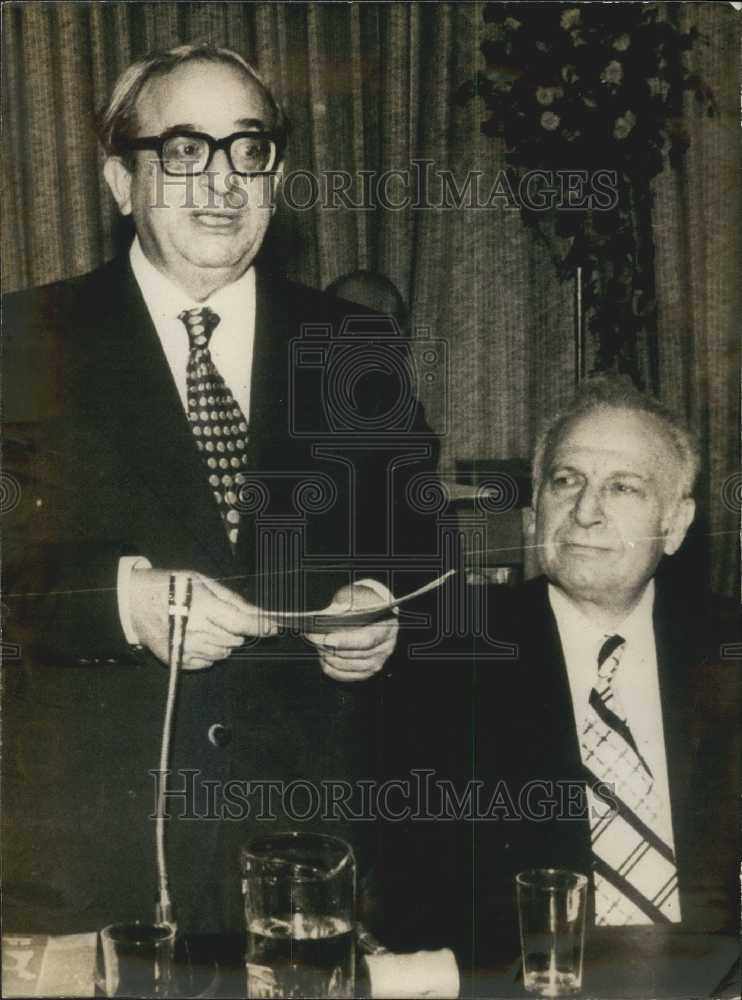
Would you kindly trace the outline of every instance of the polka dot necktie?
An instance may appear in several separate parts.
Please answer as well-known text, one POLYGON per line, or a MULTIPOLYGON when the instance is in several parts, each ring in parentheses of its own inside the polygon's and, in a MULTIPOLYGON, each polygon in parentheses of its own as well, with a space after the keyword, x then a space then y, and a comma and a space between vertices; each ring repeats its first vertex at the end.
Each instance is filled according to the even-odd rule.
POLYGON ((208 471, 208 480, 218 506, 232 547, 236 545, 239 531, 240 513, 237 507, 240 487, 246 481, 247 463, 247 420, 212 360, 209 345, 210 339, 221 318, 206 306, 183 311, 179 316, 187 330, 190 348, 186 376, 188 417, 195 440, 208 471))
POLYGON ((672 830, 657 792, 655 780, 632 735, 623 706, 613 685, 627 644, 620 635, 607 637, 599 652, 597 676, 589 697, 589 705, 581 736, 581 753, 587 779, 595 889, 595 921, 602 925, 668 923, 680 921, 680 907, 676 863, 672 843, 672 830))

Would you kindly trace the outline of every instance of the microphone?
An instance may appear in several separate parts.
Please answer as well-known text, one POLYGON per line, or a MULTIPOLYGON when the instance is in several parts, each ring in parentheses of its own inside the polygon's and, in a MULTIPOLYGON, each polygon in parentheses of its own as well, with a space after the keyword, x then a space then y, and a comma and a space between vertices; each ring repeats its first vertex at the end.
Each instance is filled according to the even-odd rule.
POLYGON ((165 836, 165 809, 172 731, 177 693, 178 674, 182 666, 185 634, 192 600, 192 580, 190 576, 171 574, 169 581, 168 613, 169 619, 168 651, 169 679, 162 734, 159 768, 160 778, 158 789, 156 812, 156 851, 158 890, 155 911, 155 923, 169 927, 177 933, 177 925, 169 889, 165 836))

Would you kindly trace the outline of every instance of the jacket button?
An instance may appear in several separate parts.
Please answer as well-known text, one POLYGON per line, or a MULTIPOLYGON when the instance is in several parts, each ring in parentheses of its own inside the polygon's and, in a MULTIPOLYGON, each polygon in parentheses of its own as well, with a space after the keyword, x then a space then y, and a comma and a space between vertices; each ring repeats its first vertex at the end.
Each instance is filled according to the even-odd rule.
POLYGON ((208 730, 208 739, 214 746, 221 747, 225 747, 230 743, 232 736, 231 728, 220 723, 215 723, 210 726, 208 730))

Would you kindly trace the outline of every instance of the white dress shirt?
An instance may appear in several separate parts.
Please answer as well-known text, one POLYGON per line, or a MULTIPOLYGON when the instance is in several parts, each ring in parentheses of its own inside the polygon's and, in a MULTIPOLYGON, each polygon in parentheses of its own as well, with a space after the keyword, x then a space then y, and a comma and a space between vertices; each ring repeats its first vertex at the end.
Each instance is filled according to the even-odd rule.
POLYGON ((639 750, 651 770, 662 810, 657 829, 674 851, 666 753, 653 621, 654 581, 650 581, 637 605, 625 620, 609 633, 594 624, 557 588, 550 583, 548 589, 549 601, 556 619, 568 676, 577 733, 581 733, 588 708, 590 691, 597 678, 597 661, 600 648, 610 634, 619 634, 626 642, 614 682, 616 694, 625 711, 629 727, 639 750))
MULTIPOLYGON (((212 334, 209 345, 213 361, 243 412, 249 419, 250 393, 256 310, 255 271, 252 266, 236 281, 219 289, 205 302, 197 302, 151 263, 143 251, 139 239, 135 237, 130 250, 131 267, 158 336, 185 413, 187 413, 187 368, 189 353, 189 340, 185 326, 178 316, 183 311, 208 305, 220 318, 220 322, 212 334)), ((149 560, 142 556, 120 558, 118 567, 117 586, 119 618, 127 641, 134 646, 138 641, 130 616, 130 583, 132 570, 151 568, 149 560)))
MULTIPOLYGON (((250 386, 253 360, 256 306, 255 268, 250 267, 239 279, 213 293, 206 302, 196 302, 153 265, 146 256, 136 236, 130 251, 131 266, 161 344, 185 413, 187 409, 186 375, 189 352, 188 334, 183 323, 178 317, 182 311, 207 305, 220 317, 220 322, 212 334, 209 345, 213 361, 249 422, 250 404, 250 386)), ((120 558, 117 579, 117 590, 119 617, 126 641, 135 646, 138 641, 130 616, 130 583, 132 570, 152 568, 145 556, 128 556, 120 558)), ((391 591, 378 581, 365 579, 356 582, 375 591, 383 601, 392 600, 391 591)))
POLYGON ((254 267, 250 267, 239 279, 215 292, 204 302, 196 302, 149 261, 136 236, 130 251, 131 267, 159 338, 185 412, 187 408, 186 375, 189 352, 188 334, 183 323, 178 317, 182 311, 207 305, 221 318, 211 337, 209 347, 214 363, 244 414, 249 418, 250 404, 250 390, 255 328, 256 299, 254 267))

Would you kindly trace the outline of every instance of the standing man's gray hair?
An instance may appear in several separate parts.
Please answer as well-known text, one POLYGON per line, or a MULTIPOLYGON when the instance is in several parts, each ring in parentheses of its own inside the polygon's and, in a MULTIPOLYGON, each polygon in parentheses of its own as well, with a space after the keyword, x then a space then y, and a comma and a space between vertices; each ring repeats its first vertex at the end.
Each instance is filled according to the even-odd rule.
POLYGON ((282 160, 285 151, 288 127, 286 118, 281 107, 260 75, 240 54, 228 48, 207 44, 185 44, 166 50, 149 53, 133 63, 122 73, 116 82, 109 102, 99 115, 98 130, 99 139, 107 155, 120 157, 130 166, 128 161, 131 157, 129 142, 136 137, 138 125, 136 107, 138 99, 145 85, 153 78, 166 75, 179 66, 189 62, 208 62, 234 65, 260 86, 269 102, 274 118, 272 125, 276 143, 278 163, 282 160))

